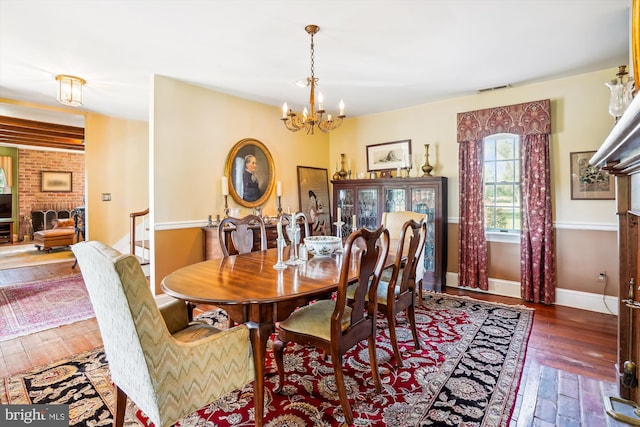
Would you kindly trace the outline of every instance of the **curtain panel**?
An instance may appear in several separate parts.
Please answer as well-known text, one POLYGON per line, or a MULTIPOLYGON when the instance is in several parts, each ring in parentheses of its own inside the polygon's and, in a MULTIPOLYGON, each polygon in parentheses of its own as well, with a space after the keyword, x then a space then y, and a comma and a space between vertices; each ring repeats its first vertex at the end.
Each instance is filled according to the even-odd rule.
POLYGON ((462 285, 487 289, 482 272, 488 271, 486 241, 484 237, 484 224, 482 176, 482 169, 473 169, 468 166, 479 161, 482 166, 482 158, 478 159, 478 144, 482 145, 485 137, 499 133, 509 133, 521 135, 521 216, 522 220, 521 235, 521 295, 524 300, 552 304, 555 299, 555 260, 550 188, 549 137, 551 130, 550 99, 460 113, 457 117, 457 139, 459 144, 460 190, 459 274, 463 279, 462 285), (484 262, 484 265, 469 265, 476 262, 484 262), (482 211, 482 218, 477 217, 482 211))

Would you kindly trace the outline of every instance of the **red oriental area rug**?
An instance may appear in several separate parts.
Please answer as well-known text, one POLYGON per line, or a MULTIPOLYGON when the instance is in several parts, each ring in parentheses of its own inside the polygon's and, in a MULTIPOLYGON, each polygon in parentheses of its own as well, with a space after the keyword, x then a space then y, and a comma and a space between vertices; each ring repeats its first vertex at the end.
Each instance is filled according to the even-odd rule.
POLYGON ((2 341, 94 317, 92 306, 81 275, 77 274, 49 280, 30 282, 0 287, 0 341, 2 341))
MULTIPOLYGON (((427 293, 422 305, 417 308, 417 321, 422 348, 415 351, 407 321, 400 315, 397 330, 405 367, 398 370, 393 362, 386 321, 380 316, 377 343, 379 365, 383 386, 382 393, 375 394, 369 370, 368 353, 365 343, 358 345, 345 356, 344 372, 356 426, 508 426, 515 402, 533 319, 533 310, 524 307, 503 305, 448 295, 427 293)), ((92 352, 5 379, 0 404, 53 403, 71 404, 75 418, 70 420, 70 425, 109 424, 113 408, 113 388, 109 379, 107 362, 101 348, 92 352), (84 390, 82 394, 67 392, 68 387, 84 390)), ((314 349, 289 344, 285 350, 287 381, 284 394, 273 393, 277 380, 271 350, 267 354, 267 377, 265 383, 265 427, 341 426, 344 418, 336 391, 331 362, 314 349)), ((179 426, 254 426, 253 383, 208 405, 180 421, 179 426)), ((130 425, 148 425, 145 415, 129 400, 126 421, 130 425)), ((211 323, 226 324, 226 320, 214 312, 202 317, 211 323)))

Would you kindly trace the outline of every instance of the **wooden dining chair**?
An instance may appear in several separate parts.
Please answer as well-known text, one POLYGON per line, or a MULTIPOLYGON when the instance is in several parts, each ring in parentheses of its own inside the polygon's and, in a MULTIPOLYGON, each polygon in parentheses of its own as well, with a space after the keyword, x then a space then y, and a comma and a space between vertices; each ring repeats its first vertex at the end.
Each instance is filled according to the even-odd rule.
POLYGON ((273 345, 274 356, 279 375, 279 384, 276 392, 281 391, 284 385, 284 348, 288 342, 293 341, 301 344, 315 346, 331 356, 337 389, 346 422, 352 425, 353 416, 346 391, 342 367, 343 355, 362 340, 367 339, 371 369, 376 392, 381 392, 381 383, 377 366, 375 338, 376 330, 377 301, 376 297, 377 287, 389 250, 389 234, 384 225, 375 230, 360 229, 349 235, 344 248, 337 293, 334 299, 320 300, 296 310, 286 319, 279 324, 279 330, 273 345), (347 304, 347 288, 350 283, 349 271, 355 262, 359 274, 355 280, 354 300, 352 304, 347 304))
POLYGON ((406 258, 396 256, 391 277, 389 281, 380 280, 377 292, 377 299, 379 311, 386 314, 397 367, 401 368, 403 364, 398 345, 395 323, 397 314, 404 310, 410 325, 416 350, 421 348, 418 339, 415 318, 416 290, 416 273, 426 239, 426 224, 423 220, 419 223, 412 219, 408 219, 402 226, 396 254, 406 254, 406 258))
POLYGON ((263 219, 256 215, 248 215, 242 218, 226 217, 220 222, 218 229, 219 239, 223 256, 227 256, 252 252, 254 244, 254 233, 253 229, 257 226, 260 234, 260 250, 267 250, 267 244, 266 229, 263 219), (226 241, 228 236, 230 241, 226 241))
MULTIPOLYGON (((404 223, 412 218, 415 222, 426 221, 426 214, 410 211, 396 211, 394 212, 383 212, 381 218, 381 222, 389 231, 391 242, 390 251, 394 250, 398 243, 404 223)), ((424 275, 424 250, 420 256, 419 262, 416 268, 416 285, 418 289, 418 301, 422 301, 422 279, 424 275)), ((393 271, 393 268, 388 268, 382 273, 381 281, 389 282, 393 271)), ((406 256, 405 252, 402 256, 406 256)), ((403 273, 401 269, 400 274, 403 273)))

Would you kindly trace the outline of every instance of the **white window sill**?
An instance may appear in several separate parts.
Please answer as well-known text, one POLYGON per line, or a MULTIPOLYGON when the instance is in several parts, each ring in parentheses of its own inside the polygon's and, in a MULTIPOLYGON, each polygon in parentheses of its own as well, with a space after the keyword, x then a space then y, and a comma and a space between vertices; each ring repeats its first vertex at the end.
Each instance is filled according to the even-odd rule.
POLYGON ((485 232, 486 242, 494 242, 507 243, 520 244, 520 233, 504 232, 485 232))

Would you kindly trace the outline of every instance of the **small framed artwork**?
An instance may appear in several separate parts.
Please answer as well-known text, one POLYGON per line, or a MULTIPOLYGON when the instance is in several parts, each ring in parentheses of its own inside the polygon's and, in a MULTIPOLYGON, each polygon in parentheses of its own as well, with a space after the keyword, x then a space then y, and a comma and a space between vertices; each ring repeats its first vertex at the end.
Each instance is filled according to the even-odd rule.
POLYGON ((275 169, 273 159, 267 147, 261 142, 252 138, 245 138, 234 145, 228 155, 225 168, 225 174, 228 178, 230 195, 240 206, 251 208, 259 207, 267 201, 275 184, 275 169))
POLYGON ((72 172, 48 171, 41 171, 41 192, 72 192, 72 172))
POLYGON ((596 151, 586 151, 584 152, 574 152, 570 153, 571 189, 571 199, 576 200, 615 200, 615 190, 614 177, 607 172, 596 166, 589 164, 589 161, 596 151))
POLYGON ((401 140, 397 141, 370 145, 366 145, 367 157, 367 167, 368 171, 389 171, 394 169, 407 167, 411 161, 411 140, 401 140))
POLYGON ((331 235, 331 222, 329 197, 328 174, 327 169, 299 166, 297 168, 300 211, 305 213, 309 222, 311 235, 331 235))

